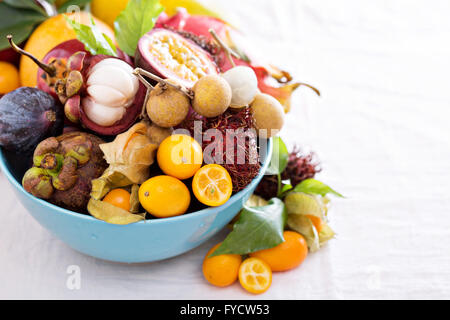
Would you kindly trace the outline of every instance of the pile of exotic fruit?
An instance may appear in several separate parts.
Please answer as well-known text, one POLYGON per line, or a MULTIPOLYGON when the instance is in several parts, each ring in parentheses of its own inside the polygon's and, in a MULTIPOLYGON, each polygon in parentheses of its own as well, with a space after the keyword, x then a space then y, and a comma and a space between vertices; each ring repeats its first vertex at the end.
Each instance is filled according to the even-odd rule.
MULTIPOLYGON (((327 223, 328 194, 341 195, 313 177, 321 169, 314 154, 306 154, 297 149, 289 153, 278 133, 282 128, 290 108, 290 96, 297 87, 306 84, 293 82, 289 73, 253 59, 249 48, 240 46, 242 33, 205 9, 205 15, 190 15, 186 9, 180 7, 174 14, 173 1, 164 10, 165 0, 131 0, 124 3, 112 20, 105 23, 84 11, 77 14, 49 14, 49 7, 55 9, 54 1, 30 1, 28 8, 9 1, 0 2, 0 20, 5 15, 12 17, 31 12, 36 17, 34 25, 18 27, 0 23, 0 120, 0 143, 21 176, 23 188, 34 196, 66 209, 90 215, 107 223, 126 225, 149 219, 169 218, 225 204, 233 194, 245 189, 261 171, 260 146, 272 138, 274 150, 269 168, 256 190, 233 221, 232 230, 224 241, 210 250, 203 263, 204 276, 212 285, 227 286, 238 280, 248 292, 262 293, 270 287, 273 272, 291 269, 301 264, 309 252, 317 250, 335 235, 327 223), (20 54, 20 70, 15 69, 20 54)), ((93 0, 90 7, 93 14, 101 18, 104 10, 93 0)), ((56 1, 60 12, 66 12, 66 1, 56 1)), ((193 0, 189 6, 202 7, 193 0)))

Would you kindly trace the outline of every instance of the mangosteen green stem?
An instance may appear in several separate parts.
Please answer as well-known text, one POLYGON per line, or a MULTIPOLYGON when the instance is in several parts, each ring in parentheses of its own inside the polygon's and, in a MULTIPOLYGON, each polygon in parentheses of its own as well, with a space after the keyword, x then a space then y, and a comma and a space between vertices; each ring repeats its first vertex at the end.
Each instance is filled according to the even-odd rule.
POLYGON ((236 67, 236 65, 233 59, 233 57, 237 59, 240 59, 240 56, 235 52, 226 44, 223 41, 217 34, 214 29, 209 29, 209 33, 212 35, 215 40, 225 52, 229 60, 233 67, 236 67))
POLYGON ((26 56, 30 58, 34 62, 51 77, 57 76, 56 75, 56 68, 53 66, 45 64, 40 61, 35 57, 31 54, 23 50, 19 47, 13 42, 13 36, 11 35, 7 35, 7 38, 9 42, 12 49, 18 53, 26 56))
POLYGON ((177 85, 169 82, 152 73, 149 72, 141 68, 136 68, 133 72, 149 90, 152 90, 153 88, 148 81, 147 81, 142 77, 145 76, 160 83, 162 85, 166 86, 170 86, 180 91, 190 98, 191 99, 193 99, 193 92, 180 85, 177 85))

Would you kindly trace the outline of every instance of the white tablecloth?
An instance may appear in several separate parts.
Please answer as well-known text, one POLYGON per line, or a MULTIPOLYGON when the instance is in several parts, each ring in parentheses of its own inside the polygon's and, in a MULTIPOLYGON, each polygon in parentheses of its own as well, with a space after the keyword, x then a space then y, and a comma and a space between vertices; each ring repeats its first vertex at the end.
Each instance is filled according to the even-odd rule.
POLYGON ((240 26, 261 49, 268 59, 290 71, 300 80, 318 86, 324 94, 321 100, 305 87, 296 93, 283 135, 290 145, 297 144, 314 149, 322 160, 324 171, 318 177, 348 197, 334 200, 330 218, 339 236, 320 252, 309 255, 301 267, 289 272, 274 274, 272 288, 266 293, 256 297, 245 292, 238 284, 222 289, 209 286, 202 277, 201 262, 207 250, 225 237, 225 231, 204 245, 182 256, 158 263, 135 265, 116 264, 102 261, 77 253, 52 236, 31 218, 13 194, 4 177, 0 176, 1 211, 0 220, 0 298, 75 298, 217 299, 416 298, 450 298, 450 101, 449 86, 450 64, 450 4, 448 0, 394 1, 234 0, 218 1, 240 21, 240 26), (81 273, 81 289, 69 290, 66 284, 68 277, 67 270, 72 265, 79 266, 81 273))

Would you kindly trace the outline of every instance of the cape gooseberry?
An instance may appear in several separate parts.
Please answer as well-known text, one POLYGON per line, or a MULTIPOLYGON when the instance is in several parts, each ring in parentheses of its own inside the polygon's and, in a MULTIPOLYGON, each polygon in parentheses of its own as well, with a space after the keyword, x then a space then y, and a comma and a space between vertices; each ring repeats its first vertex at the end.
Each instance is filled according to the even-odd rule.
POLYGON ((281 130, 284 124, 284 119, 285 115, 284 110, 282 106, 278 100, 271 96, 267 94, 257 94, 254 100, 250 106, 255 128, 257 129, 260 137, 265 137, 269 138, 277 134, 279 130, 281 130))
POLYGON ((230 106, 232 95, 232 91, 230 86, 226 80, 220 76, 216 75, 207 75, 197 81, 193 88, 194 96, 193 103, 193 107, 196 112, 203 116, 210 118, 218 116, 224 113, 226 109, 230 106))
MULTIPOLYGON (((164 128, 169 128, 180 124, 186 117, 188 113, 190 105, 190 100, 183 92, 169 85, 158 83, 150 93, 146 107, 147 113, 151 121, 157 125, 164 128)), ((170 83, 175 84, 177 83, 172 80, 165 80, 170 83)))
POLYGON ((222 76, 229 84, 232 90, 232 98, 230 107, 235 108, 240 108, 248 105, 253 101, 255 97, 258 92, 258 81, 255 73, 250 67, 242 66, 237 66, 225 72, 222 76))

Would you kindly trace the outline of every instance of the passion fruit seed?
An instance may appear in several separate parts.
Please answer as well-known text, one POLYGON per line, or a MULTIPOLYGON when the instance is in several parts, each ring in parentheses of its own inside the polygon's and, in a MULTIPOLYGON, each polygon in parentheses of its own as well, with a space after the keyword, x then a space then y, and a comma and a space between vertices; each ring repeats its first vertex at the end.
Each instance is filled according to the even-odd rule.
POLYGON ((155 28, 143 36, 139 41, 135 57, 136 64, 143 69, 147 70, 163 78, 175 79, 180 84, 190 89, 198 79, 208 74, 217 74, 217 66, 210 54, 203 49, 194 42, 173 31, 162 28, 155 28))
POLYGON ((194 85, 193 90, 194 94, 193 105, 194 110, 201 115, 210 118, 218 116, 224 113, 225 111, 230 105, 232 97, 232 91, 230 86, 225 79, 217 75, 209 75, 202 78, 194 85))
POLYGON ((275 135, 280 131, 284 124, 284 119, 285 115, 284 110, 282 106, 278 100, 271 96, 267 94, 257 94, 254 100, 250 106, 255 128, 258 130, 259 136, 265 138, 269 138, 275 135))
POLYGON ((157 58, 163 66, 168 67, 173 64, 177 64, 174 71, 182 78, 194 82, 206 74, 205 66, 202 65, 195 57, 195 52, 189 47, 185 45, 187 41, 179 37, 175 37, 174 36, 162 33, 159 37, 154 37, 149 50, 152 55, 157 58))

